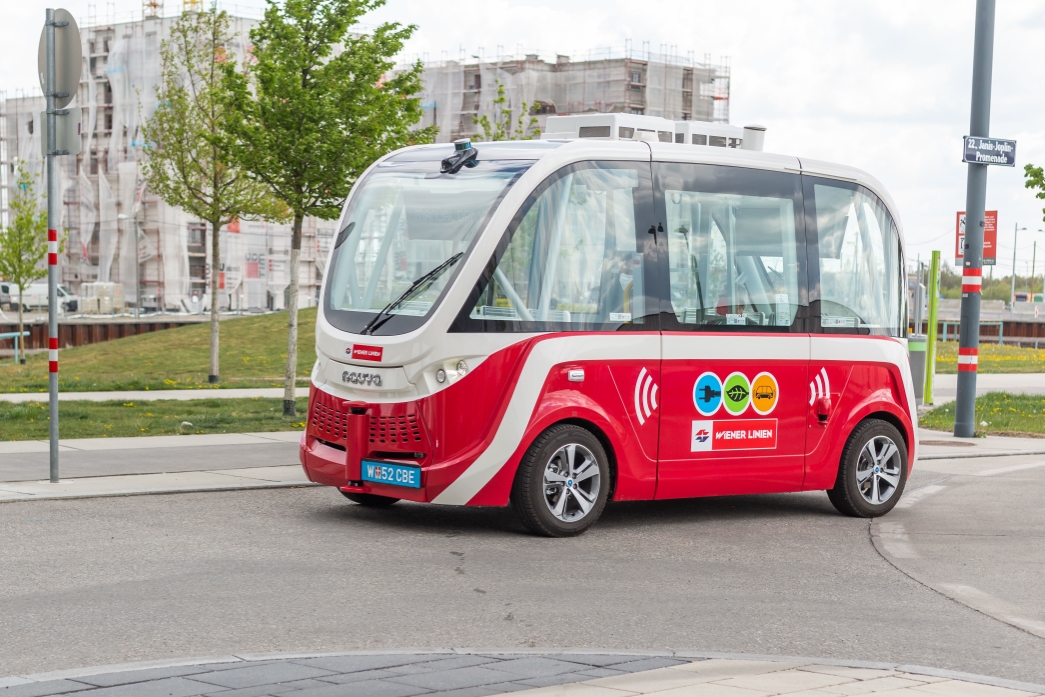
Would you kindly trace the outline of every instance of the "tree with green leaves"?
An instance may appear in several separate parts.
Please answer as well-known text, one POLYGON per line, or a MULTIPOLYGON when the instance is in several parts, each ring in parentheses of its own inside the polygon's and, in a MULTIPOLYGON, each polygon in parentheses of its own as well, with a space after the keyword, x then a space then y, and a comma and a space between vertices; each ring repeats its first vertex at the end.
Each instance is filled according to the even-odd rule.
POLYGON ((161 82, 156 89, 159 106, 142 129, 150 148, 142 166, 148 187, 171 206, 179 207, 209 225, 211 248, 211 295, 209 383, 219 381, 219 299, 221 261, 219 232, 222 227, 240 218, 280 219, 287 207, 274 197, 267 186, 231 164, 221 145, 225 119, 223 65, 232 67, 234 58, 225 50, 234 37, 230 34, 228 13, 213 8, 206 12, 184 12, 172 26, 169 38, 162 42, 160 52, 161 82))
POLYGON ((365 34, 352 32, 360 17, 385 4, 382 0, 270 0, 263 19, 251 32, 251 59, 242 73, 226 65, 224 72, 229 98, 229 147, 238 164, 267 186, 287 205, 293 220, 290 255, 287 358, 285 378, 284 415, 295 416, 299 275, 303 219, 310 215, 326 220, 337 218, 352 184, 367 166, 384 153, 406 145, 433 141, 435 127, 410 131, 422 116, 420 100, 422 64, 392 75, 393 59, 416 28, 388 22, 365 34))
MULTIPOLYGON (((0 228, 0 278, 18 286, 18 330, 20 338, 23 331, 23 292, 26 286, 46 276, 48 272, 47 266, 43 264, 47 251, 47 213, 41 209, 36 199, 34 178, 25 167, 25 163, 20 161, 15 191, 9 203, 10 223, 6 228, 0 228)), ((22 353, 22 363, 26 362, 22 353)))
MULTIPOLYGON (((1025 165, 1025 187, 1029 189, 1036 189, 1035 197, 1045 201, 1045 168, 1041 167, 1036 167, 1029 163, 1025 165)), ((1043 208, 1043 221, 1045 221, 1045 208, 1043 208)))
POLYGON ((497 94, 493 101, 494 111, 495 116, 493 121, 485 114, 480 117, 472 117, 473 123, 478 124, 482 130, 482 134, 476 136, 476 140, 495 141, 518 140, 530 140, 539 137, 541 132, 537 127, 538 119, 530 114, 529 105, 523 101, 517 117, 513 120, 513 111, 508 101, 503 83, 495 79, 497 94))

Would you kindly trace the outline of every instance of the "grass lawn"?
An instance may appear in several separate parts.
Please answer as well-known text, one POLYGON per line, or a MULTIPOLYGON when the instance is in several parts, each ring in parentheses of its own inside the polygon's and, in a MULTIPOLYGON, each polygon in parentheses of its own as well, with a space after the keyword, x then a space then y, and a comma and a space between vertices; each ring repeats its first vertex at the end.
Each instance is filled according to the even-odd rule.
MULTIPOLYGON (((207 382, 209 359, 209 323, 199 323, 60 351, 59 382, 61 391, 77 391, 212 388, 207 382)), ((220 382, 216 387, 257 387, 282 386, 286 357, 286 311, 270 314, 223 320, 220 325, 220 382)), ((30 355, 26 365, 19 366, 8 363, 0 367, 0 392, 46 392, 48 375, 47 353, 30 355)), ((299 312, 298 375, 306 385, 315 360, 315 332, 316 308, 308 308, 299 312)))
MULTIPOLYGON (((977 398, 975 410, 977 434, 1010 435, 1045 434, 1045 396, 992 392, 977 398)), ((951 402, 936 408, 919 418, 919 426, 930 429, 953 430, 955 415, 955 403, 951 402)))
MULTIPOLYGON (((61 439, 216 433, 258 432, 304 430, 308 399, 297 399, 298 416, 294 418, 282 417, 282 400, 261 398, 231 399, 217 399, 195 400, 163 400, 139 402, 108 401, 104 402, 72 401, 59 403, 60 435, 61 439)), ((33 402, 15 404, 0 401, 0 441, 47 440, 49 421, 47 403, 33 402)))
MULTIPOLYGON (((979 347, 978 373, 1045 373, 1045 349, 981 343, 979 347)), ((937 346, 937 374, 953 374, 957 372, 958 342, 940 342, 937 346)))

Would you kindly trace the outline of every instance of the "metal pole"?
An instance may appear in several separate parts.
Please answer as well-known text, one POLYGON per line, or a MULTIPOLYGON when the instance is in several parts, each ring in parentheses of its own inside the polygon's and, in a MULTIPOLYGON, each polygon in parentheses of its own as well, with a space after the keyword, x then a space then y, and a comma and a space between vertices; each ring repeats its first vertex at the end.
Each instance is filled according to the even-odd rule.
MULTIPOLYGON (((975 409, 980 310, 987 165, 968 163, 966 208, 967 218, 964 254, 956 404, 955 437, 975 437, 975 409)), ((969 136, 988 137, 989 132, 995 13, 995 0, 977 0, 969 136)))
POLYGON ((49 473, 52 484, 59 482, 58 425, 58 351, 57 302, 57 258, 58 254, 57 229, 59 220, 56 157, 57 143, 55 37, 55 10, 49 7, 46 11, 45 35, 46 39, 46 69, 45 84, 47 135, 46 171, 47 181, 48 274, 49 364, 49 473))
POLYGON ((927 345, 925 375, 925 384, 923 394, 923 404, 933 405, 934 401, 933 395, 937 348, 936 344, 937 338, 938 304, 940 273, 940 251, 932 251, 928 283, 928 310, 927 345))
POLYGON ((1011 279, 1010 302, 1010 320, 1014 309, 1015 295, 1016 262, 1017 256, 1017 241, 1019 228, 1018 227, 1018 223, 1014 223, 1014 247, 1012 273, 1011 279))

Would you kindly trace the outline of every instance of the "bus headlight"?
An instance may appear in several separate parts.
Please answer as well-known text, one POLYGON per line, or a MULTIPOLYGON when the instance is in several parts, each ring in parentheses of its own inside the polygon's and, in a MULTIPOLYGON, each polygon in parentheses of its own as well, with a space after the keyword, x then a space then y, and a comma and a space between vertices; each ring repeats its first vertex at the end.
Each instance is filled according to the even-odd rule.
POLYGON ((467 372, 468 368, 467 363, 463 360, 459 360, 456 365, 456 369, 459 375, 460 376, 464 376, 467 372))
POLYGON ((446 371, 440 367, 435 373, 436 381, 441 384, 446 382, 446 371))

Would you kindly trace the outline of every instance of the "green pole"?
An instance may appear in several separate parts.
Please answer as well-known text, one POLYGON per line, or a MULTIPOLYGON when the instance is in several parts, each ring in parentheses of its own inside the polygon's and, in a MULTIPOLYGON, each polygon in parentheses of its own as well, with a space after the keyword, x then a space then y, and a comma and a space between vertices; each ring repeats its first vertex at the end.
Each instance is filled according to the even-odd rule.
POLYGON ((926 365, 923 404, 933 405, 933 384, 935 375, 938 307, 940 276, 940 251, 932 251, 929 279, 929 290, 926 365))

